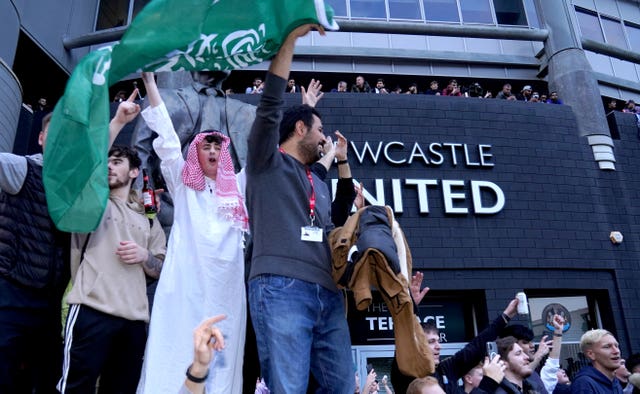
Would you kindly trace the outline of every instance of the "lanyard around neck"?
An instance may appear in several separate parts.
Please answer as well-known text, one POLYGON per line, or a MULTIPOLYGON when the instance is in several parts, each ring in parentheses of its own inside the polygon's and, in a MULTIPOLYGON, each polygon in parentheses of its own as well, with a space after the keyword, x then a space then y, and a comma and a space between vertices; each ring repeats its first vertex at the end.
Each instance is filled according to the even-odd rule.
MULTIPOLYGON (((311 226, 314 226, 315 216, 316 198, 315 193, 313 177, 311 172, 308 166, 305 166, 306 175, 308 180, 311 187, 311 192, 309 198, 309 217, 311 222, 311 226)), ((281 148, 278 150, 283 154, 288 154, 281 148)))

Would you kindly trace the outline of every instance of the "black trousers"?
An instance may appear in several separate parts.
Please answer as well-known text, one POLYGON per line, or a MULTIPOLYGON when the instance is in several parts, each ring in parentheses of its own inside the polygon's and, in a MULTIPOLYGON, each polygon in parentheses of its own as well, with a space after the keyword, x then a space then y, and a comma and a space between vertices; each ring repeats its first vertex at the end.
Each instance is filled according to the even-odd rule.
POLYGON ((120 394, 135 393, 140 376, 146 340, 146 332, 145 321, 133 321, 103 313, 84 305, 73 304, 70 308, 65 329, 64 360, 62 374, 58 387, 61 393, 76 393, 91 394, 95 393, 96 383, 99 376, 99 393, 120 394))
POLYGON ((55 387, 61 371, 62 356, 61 314, 59 305, 48 308, 0 307, 0 393, 11 393, 16 394, 29 393, 46 394, 58 392, 55 387))

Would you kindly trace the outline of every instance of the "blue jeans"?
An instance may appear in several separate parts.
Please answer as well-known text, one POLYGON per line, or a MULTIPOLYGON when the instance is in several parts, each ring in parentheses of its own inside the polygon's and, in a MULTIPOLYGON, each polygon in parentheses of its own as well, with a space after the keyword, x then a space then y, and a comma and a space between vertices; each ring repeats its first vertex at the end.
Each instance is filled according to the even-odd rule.
POLYGON ((345 315, 342 294, 331 291, 317 284, 287 277, 272 275, 262 275, 252 279, 249 283, 249 299, 251 316, 255 330, 262 374, 270 391, 279 394, 288 393, 297 394, 306 393, 310 370, 319 386, 317 392, 326 393, 353 393, 355 385, 349 331, 345 315))

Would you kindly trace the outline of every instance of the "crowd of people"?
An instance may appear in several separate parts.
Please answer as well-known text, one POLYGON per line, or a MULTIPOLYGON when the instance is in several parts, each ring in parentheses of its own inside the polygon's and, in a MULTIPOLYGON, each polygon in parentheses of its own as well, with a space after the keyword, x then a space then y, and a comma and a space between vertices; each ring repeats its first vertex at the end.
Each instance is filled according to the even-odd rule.
MULTIPOLYGON (((321 113, 314 107, 323 96, 321 84, 313 79, 306 90, 289 78, 295 41, 317 26, 306 25, 293 29, 271 62, 265 79, 256 79, 249 93, 261 93, 248 140, 246 167, 236 174, 230 152, 230 138, 214 130, 197 130, 189 141, 185 158, 177 129, 151 72, 142 74, 148 105, 144 111, 134 101, 139 91, 122 100, 110 124, 107 181, 111 192, 98 227, 89 234, 66 234, 58 231, 48 214, 42 178, 42 154, 24 157, 0 152, 0 354, 0 393, 77 393, 175 393, 242 393, 247 302, 255 332, 262 379, 256 382, 256 393, 307 393, 310 381, 316 392, 351 393, 494 393, 555 393, 562 389, 577 393, 617 393, 637 390, 633 373, 640 373, 640 364, 629 358, 625 372, 617 341, 608 330, 590 330, 582 336, 581 349, 592 365, 584 368, 569 386, 559 367, 562 336, 566 328, 562 315, 552 316, 552 339, 542 338, 536 351, 530 328, 512 323, 519 301, 515 297, 490 324, 454 356, 440 360, 440 335, 435 325, 425 324, 417 335, 429 353, 433 371, 420 377, 410 373, 397 356, 390 375, 379 379, 371 368, 362 386, 354 370, 343 296, 332 274, 331 232, 345 223, 353 205, 366 211, 361 186, 354 186, 349 166, 346 137, 335 131, 336 144, 324 133, 321 113), (173 202, 173 221, 168 241, 159 222, 144 212, 147 201, 141 201, 133 185, 143 166, 137 151, 127 146, 111 146, 125 125, 140 116, 155 135, 153 147, 173 202), (70 279, 72 284, 66 300, 70 307, 61 341, 60 315, 62 295, 70 279), (332 202, 325 177, 334 164, 339 176, 337 195, 332 202), (301 91, 302 103, 281 111, 284 93, 301 91), (147 294, 147 278, 159 278, 152 309, 147 294), (252 261, 246 285, 244 271, 245 253, 252 261), (496 354, 486 354, 487 342, 496 341, 496 354), (244 249, 251 234, 250 251, 244 249)), ((405 289, 411 302, 419 305, 428 292, 422 272, 414 273, 405 289)), ((39 141, 44 152, 51 115, 44 117, 39 141)), ((450 81, 442 95, 463 95, 462 90, 450 81)), ((361 76, 354 89, 366 90, 368 86, 361 76)), ((370 91, 386 92, 383 79, 370 91)), ((391 236, 389 229, 376 234, 391 236)), ((418 93, 416 84, 408 92, 418 93)), ((341 81, 337 89, 347 89, 341 81)))
POLYGON ((630 99, 625 102, 621 109, 620 109, 618 105, 618 101, 614 98, 610 98, 606 103, 607 114, 616 111, 620 111, 625 113, 640 114, 640 106, 638 106, 634 100, 630 99))
MULTIPOLYGON (((445 88, 440 88, 440 81, 432 80, 427 89, 421 90, 416 82, 411 83, 405 91, 400 85, 392 89, 386 86, 384 78, 377 78, 375 85, 371 86, 362 75, 358 75, 349 89, 347 81, 339 81, 336 87, 329 91, 333 93, 361 93, 384 94, 421 94, 443 96, 491 98, 522 101, 536 103, 563 104, 556 91, 552 91, 549 95, 533 90, 532 85, 524 85, 518 94, 512 92, 512 87, 510 83, 505 83, 500 91, 494 96, 493 92, 484 89, 479 82, 474 82, 467 86, 460 85, 456 79, 450 79, 445 88)), ((262 78, 255 78, 252 86, 246 88, 245 94, 258 94, 262 92, 262 78)), ((292 93, 300 92, 300 88, 296 88, 296 80, 290 77, 285 92, 292 93)), ((229 88, 228 93, 234 93, 229 88)))

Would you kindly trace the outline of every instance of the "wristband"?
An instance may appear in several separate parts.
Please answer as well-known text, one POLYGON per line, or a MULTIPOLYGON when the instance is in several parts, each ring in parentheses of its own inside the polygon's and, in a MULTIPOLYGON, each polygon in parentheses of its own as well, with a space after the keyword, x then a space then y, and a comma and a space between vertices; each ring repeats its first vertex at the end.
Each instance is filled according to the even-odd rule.
POLYGON ((553 333, 553 336, 556 337, 562 337, 563 335, 564 334, 553 333))
POLYGON ((342 160, 338 160, 337 162, 337 165, 348 164, 348 160, 346 159, 342 160))
POLYGON ((186 376, 189 381, 196 383, 201 383, 205 382, 208 377, 209 373, 209 370, 207 370, 207 372, 204 377, 199 378, 192 375, 191 376, 190 370, 191 366, 190 365, 186 371, 186 376))

